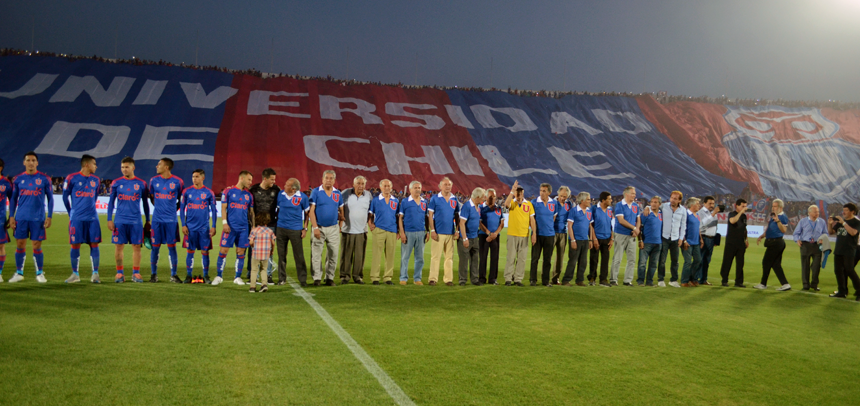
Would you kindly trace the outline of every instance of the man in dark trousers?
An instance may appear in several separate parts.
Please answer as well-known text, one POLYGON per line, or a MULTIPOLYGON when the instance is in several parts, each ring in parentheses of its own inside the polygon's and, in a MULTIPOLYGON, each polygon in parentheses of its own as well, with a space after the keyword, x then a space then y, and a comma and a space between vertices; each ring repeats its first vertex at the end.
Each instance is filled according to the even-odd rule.
POLYGON ((860 301, 860 278, 853 267, 855 263, 854 258, 856 247, 858 244, 858 230, 860 230, 860 221, 855 216, 858 208, 852 203, 848 203, 843 206, 843 215, 831 217, 829 221, 832 231, 837 235, 837 239, 834 251, 834 268, 838 285, 838 291, 830 295, 830 297, 846 298, 848 293, 847 283, 849 278, 851 280, 854 288, 857 301, 860 301))
MULTIPOLYGON (((281 189, 275 184, 276 180, 276 174, 273 168, 263 169, 261 182, 252 186, 249 190, 254 200, 253 216, 263 213, 269 214, 269 224, 265 225, 275 233, 278 221, 277 200, 281 189)), ((268 284, 273 284, 272 274, 275 269, 275 263, 273 259, 269 258, 267 266, 267 279, 268 284)), ((247 261, 248 267, 248 278, 250 281, 251 261, 247 261)))
POLYGON ((743 199, 738 199, 735 204, 735 210, 729 213, 729 219, 723 259, 721 270, 722 283, 721 286, 728 287, 728 277, 733 259, 736 261, 736 268, 735 287, 745 288, 743 275, 744 257, 745 251, 748 247, 747 232, 747 218, 745 214, 747 207, 747 202, 743 199))

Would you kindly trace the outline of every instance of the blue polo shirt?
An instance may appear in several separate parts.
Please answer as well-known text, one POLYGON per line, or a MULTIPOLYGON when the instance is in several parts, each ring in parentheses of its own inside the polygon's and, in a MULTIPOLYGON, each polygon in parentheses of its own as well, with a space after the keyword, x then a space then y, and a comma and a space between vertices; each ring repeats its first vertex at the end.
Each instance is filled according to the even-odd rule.
POLYGON ((559 206, 555 200, 550 199, 544 204, 539 197, 531 201, 531 202, 535 210, 535 224, 536 222, 538 236, 546 237, 555 235, 555 218, 559 206))
MULTIPOLYGON (((780 231, 777 223, 771 218, 769 218, 767 227, 765 235, 766 238, 784 238, 784 233, 780 231)), ((784 213, 777 216, 778 220, 783 224, 787 226, 789 222, 787 217, 784 213)))
POLYGON ((555 222, 555 234, 567 234, 567 229, 568 213, 573 207, 570 202, 570 200, 566 200, 563 205, 555 199, 558 207, 555 222))
POLYGON ((610 239, 612 236, 612 221, 614 218, 614 209, 610 206, 603 210, 598 203, 597 205, 592 206, 592 209, 596 238, 601 240, 610 239))
POLYGON ((648 216, 642 216, 642 222, 643 242, 649 244, 662 244, 662 229, 663 225, 662 216, 662 210, 657 212, 650 212, 648 216))
POLYGON ((575 241, 590 240, 590 226, 593 222, 592 208, 590 207, 584 210, 578 205, 575 208, 571 209, 568 215, 568 222, 572 223, 572 228, 575 241))
POLYGON ((466 238, 473 239, 478 237, 479 228, 479 224, 481 220, 481 214, 480 207, 474 205, 473 201, 470 199, 460 207, 459 216, 460 221, 465 220, 466 238))
POLYGON ((369 212, 374 215, 374 224, 376 227, 388 232, 396 233, 398 228, 396 217, 399 209, 399 201, 393 196, 389 196, 389 200, 387 203, 382 193, 380 193, 377 198, 374 198, 371 202, 369 212))
MULTIPOLYGON (((498 205, 491 208, 485 204, 482 204, 480 208, 481 208, 481 223, 491 232, 495 232, 498 228, 503 218, 501 209, 498 205)), ((484 235, 488 235, 481 230, 480 229, 479 234, 484 235)))
POLYGON ((433 215, 435 232, 442 235, 453 235, 455 230, 454 216, 460 209, 460 204, 453 193, 447 201, 440 193, 430 198, 427 209, 433 215))
MULTIPOLYGON (((629 205, 623 200, 617 204, 615 208, 615 216, 618 218, 623 218, 632 225, 636 226, 636 220, 640 212, 638 204, 634 201, 629 205)), ((620 224, 620 222, 616 222, 615 229, 615 233, 628 236, 632 235, 632 230, 620 224)))
POLYGON ((700 222, 698 216, 687 208, 686 231, 686 241, 689 245, 694 246, 700 244, 700 222))
POLYGON ((333 188, 331 196, 328 196, 322 185, 312 191, 309 200, 311 206, 316 206, 315 211, 316 219, 318 227, 330 227, 338 224, 339 207, 343 206, 343 202, 341 198, 341 193, 338 189, 333 188))
POLYGON ((277 227, 289 230, 302 230, 304 227, 305 214, 309 211, 310 206, 308 197, 303 193, 297 190, 294 194, 289 195, 284 191, 278 194, 277 202, 278 218, 277 223, 277 227))
POLYGON ((426 231, 425 218, 427 210, 427 201, 422 197, 419 202, 416 202, 411 195, 409 197, 401 199, 399 206, 398 215, 403 216, 403 226, 405 232, 422 232, 426 231))

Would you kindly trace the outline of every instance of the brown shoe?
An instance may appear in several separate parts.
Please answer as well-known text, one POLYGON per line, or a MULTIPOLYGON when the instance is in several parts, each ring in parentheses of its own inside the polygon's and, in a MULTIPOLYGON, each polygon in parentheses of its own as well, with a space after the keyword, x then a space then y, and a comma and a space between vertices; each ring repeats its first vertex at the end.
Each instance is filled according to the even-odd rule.
POLYGON ((404 285, 403 286, 407 285, 407 281, 400 281, 400 285, 404 285))
POLYGON ((700 284, 696 281, 691 281, 690 284, 694 287, 698 287, 699 285, 700 284))
POLYGON ((571 286, 571 283, 570 282, 566 282, 561 285, 563 286, 571 286))
POLYGON ((576 282, 576 285, 579 286, 585 286, 587 285, 583 282, 576 282))
POLYGON ((453 283, 451 282, 446 282, 445 285, 448 286, 453 286, 453 283))
POLYGON ((706 281, 702 283, 700 283, 700 285, 711 286, 712 286, 712 284, 706 281))
POLYGON ((436 281, 429 281, 428 285, 429 284, 431 286, 436 286, 437 282, 436 284, 436 281))
POLYGON ((689 283, 684 283, 680 285, 683 287, 691 287, 693 286, 689 283))
POLYGON ((421 281, 416 281, 415 280, 414 285, 422 286, 423 284, 423 282, 421 281))

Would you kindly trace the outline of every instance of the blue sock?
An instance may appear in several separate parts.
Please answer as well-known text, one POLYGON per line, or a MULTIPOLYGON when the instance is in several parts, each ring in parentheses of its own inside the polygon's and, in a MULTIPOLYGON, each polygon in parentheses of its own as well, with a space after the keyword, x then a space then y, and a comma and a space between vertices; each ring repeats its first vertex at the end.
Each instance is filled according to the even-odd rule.
POLYGON ((100 258, 100 253, 99 248, 96 244, 95 246, 91 246, 90 255, 91 261, 92 263, 93 273, 98 273, 100 258))
POLYGON ((16 249, 15 258, 16 264, 16 268, 17 272, 19 275, 23 275, 23 269, 26 256, 26 253, 24 249, 16 249))
POLYGON ((36 275, 41 275, 43 272, 44 255, 43 254, 41 248, 39 249, 34 250, 34 258, 36 265, 37 268, 36 275))
POLYGON ((79 267, 80 251, 80 247, 72 246, 70 253, 72 272, 77 275, 79 271, 78 269, 79 267))
POLYGON ((0 275, 2 275, 3 268, 5 263, 6 257, 5 255, 0 255, 0 275))
POLYGON ((203 275, 207 277, 208 277, 208 273, 210 264, 209 254, 208 251, 203 251, 202 254, 202 259, 203 275))
POLYGON ((217 276, 222 278, 222 274, 224 269, 225 264, 226 254, 220 253, 219 251, 219 254, 216 266, 217 266, 217 276))
POLYGON ((152 246, 151 257, 151 273, 154 275, 158 274, 157 273, 157 268, 159 259, 160 249, 160 245, 153 244, 152 246))
POLYGON ((241 277, 242 271, 244 268, 244 263, 245 255, 238 255, 237 253, 236 260, 237 258, 236 267, 236 278, 240 278, 241 277))
POLYGON ((171 270, 171 275, 176 277, 178 265, 178 259, 177 250, 175 245, 168 245, 169 259, 171 270))
POLYGON ((187 276, 188 276, 192 275, 195 251, 189 250, 187 252, 186 260, 186 264, 187 276))
POLYGON ((124 267, 122 266, 117 266, 116 268, 118 276, 119 275, 123 275, 124 273, 124 267))

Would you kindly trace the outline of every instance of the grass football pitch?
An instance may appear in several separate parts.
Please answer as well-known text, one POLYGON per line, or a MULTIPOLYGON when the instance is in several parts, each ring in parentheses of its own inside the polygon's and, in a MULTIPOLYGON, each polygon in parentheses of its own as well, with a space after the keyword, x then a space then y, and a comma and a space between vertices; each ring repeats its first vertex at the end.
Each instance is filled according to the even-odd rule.
MULTIPOLYGON (((860 303, 826 297, 836 288, 831 258, 822 274, 821 293, 801 293, 798 246, 789 243, 782 262, 794 291, 775 292, 776 276, 766 292, 750 288, 760 279, 763 247, 751 246, 746 255, 746 289, 711 287, 686 288, 602 287, 399 286, 363 284, 305 289, 415 405, 572 405, 649 404, 653 405, 852 404, 860 393, 860 303)), ((90 284, 89 248, 82 248, 81 284, 67 285, 62 282, 70 273, 66 216, 57 216, 43 247, 48 284, 36 284, 30 246, 23 282, 0 286, 0 405, 52 404, 230 405, 237 404, 356 405, 394 405, 395 400, 313 308, 289 286, 275 286, 266 294, 248 294, 247 287, 231 284, 235 254, 230 252, 223 286, 170 284, 166 247, 162 247, 158 284, 111 283, 114 272, 113 245, 101 244, 101 285, 90 284)), ((722 248, 715 249, 709 280, 718 286, 722 248)), ((6 281, 14 274, 14 243, 7 245, 6 281)), ((145 280, 149 273, 149 252, 144 248, 142 266, 145 280)), ((184 277, 185 252, 179 249, 179 276, 184 277)), ((214 276, 217 252, 212 250, 210 275, 214 276)), ((425 256, 424 283, 429 269, 429 244, 425 256)), ((295 269, 289 254, 288 274, 295 279, 295 269)), ((126 247, 126 269, 130 269, 131 249, 126 247)), ((369 282, 369 247, 364 279, 369 282)), ((305 257, 310 258, 309 240, 305 240, 305 257)), ((102 217, 104 240, 110 236, 102 217)), ((504 265, 504 238, 500 254, 504 265)), ((198 257, 194 274, 200 274, 198 257)))

